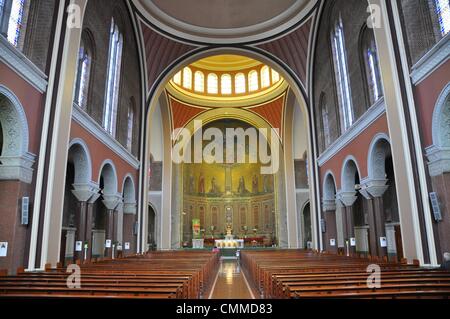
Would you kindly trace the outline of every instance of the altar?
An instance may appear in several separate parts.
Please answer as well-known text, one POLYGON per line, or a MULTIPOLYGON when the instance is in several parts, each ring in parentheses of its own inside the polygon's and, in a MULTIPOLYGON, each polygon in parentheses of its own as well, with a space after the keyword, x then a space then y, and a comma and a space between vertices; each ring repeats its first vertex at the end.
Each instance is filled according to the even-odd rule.
POLYGON ((227 235, 226 235, 224 240, 215 240, 215 247, 219 248, 220 249, 240 249, 244 248, 244 240, 242 239, 235 240, 233 235, 231 233, 231 229, 229 226, 227 230, 227 235))

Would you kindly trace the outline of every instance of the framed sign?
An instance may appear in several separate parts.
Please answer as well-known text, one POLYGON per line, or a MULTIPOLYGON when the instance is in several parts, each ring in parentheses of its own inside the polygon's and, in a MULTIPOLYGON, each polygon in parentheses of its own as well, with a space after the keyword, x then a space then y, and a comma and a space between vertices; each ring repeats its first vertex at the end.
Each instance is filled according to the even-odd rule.
POLYGON ((357 246, 356 245, 356 238, 350 238, 350 245, 353 247, 357 246))
POLYGON ((335 247, 336 245, 336 239, 330 239, 330 246, 335 247))
POLYGON ((110 240, 106 240, 105 245, 106 248, 111 248, 112 244, 112 241, 110 240))
POLYGON ((442 221, 442 216, 440 207, 437 193, 435 192, 431 192, 430 195, 431 204, 435 221, 438 222, 442 221))
POLYGON ((125 250, 130 250, 130 244, 131 243, 127 242, 125 244, 125 250))
POLYGON ((380 245, 381 247, 386 248, 387 246, 387 238, 385 237, 380 237, 380 245))
POLYGON ((7 255, 8 246, 8 242, 0 242, 0 257, 6 257, 7 255))
POLYGON ((75 251, 77 252, 81 252, 82 250, 82 245, 83 247, 82 242, 83 241, 77 241, 75 247, 75 251))

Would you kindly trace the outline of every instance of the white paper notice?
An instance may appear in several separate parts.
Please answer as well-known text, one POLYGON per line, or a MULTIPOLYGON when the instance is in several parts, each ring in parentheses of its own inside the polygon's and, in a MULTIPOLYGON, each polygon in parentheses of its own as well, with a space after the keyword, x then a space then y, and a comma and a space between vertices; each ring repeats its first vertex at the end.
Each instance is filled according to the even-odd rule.
POLYGON ((127 242, 125 244, 125 250, 130 250, 130 244, 131 243, 127 242))
POLYGON ((7 255, 8 246, 8 242, 0 242, 0 257, 6 257, 7 255))
POLYGON ((106 240, 105 247, 107 248, 111 248, 112 244, 112 241, 110 240, 106 240))
POLYGON ((387 238, 385 237, 380 237, 380 246, 384 248, 387 247, 387 238))
POLYGON ((356 245, 356 238, 350 238, 350 242, 352 247, 355 247, 356 245))
POLYGON ((75 247, 75 251, 80 252, 82 251, 82 241, 77 241, 75 247))
POLYGON ((334 246, 332 247, 336 246, 336 239, 330 239, 330 246, 334 246))

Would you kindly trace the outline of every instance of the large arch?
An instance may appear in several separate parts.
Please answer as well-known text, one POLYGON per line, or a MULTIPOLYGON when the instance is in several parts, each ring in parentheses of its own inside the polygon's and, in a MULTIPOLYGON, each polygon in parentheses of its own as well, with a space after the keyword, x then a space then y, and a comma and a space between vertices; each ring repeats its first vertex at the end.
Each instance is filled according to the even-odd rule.
POLYGON ((0 151, 0 180, 17 180, 30 184, 32 181, 33 171, 32 167, 35 159, 35 155, 29 152, 29 132, 27 118, 23 107, 16 95, 4 85, 0 85, 0 122, 2 129, 3 136, 2 141, 2 148, 0 151))
MULTIPOLYGON (((251 48, 239 48, 221 47, 223 48, 202 49, 191 55, 177 61, 168 68, 158 79, 155 83, 150 92, 146 120, 146 127, 151 126, 151 116, 157 106, 166 84, 180 69, 200 59, 210 56, 221 54, 235 54, 249 57, 258 60, 279 72, 290 85, 292 91, 305 118, 307 118, 306 125, 306 130, 309 134, 308 139, 308 162, 313 163, 314 154, 312 145, 313 141, 312 133, 314 127, 312 122, 300 79, 296 75, 288 66, 273 56, 264 55, 251 48)), ((288 236, 289 247, 298 247, 298 236, 297 217, 295 201, 296 196, 294 176, 286 175, 288 183, 293 186, 286 194, 286 202, 292 205, 288 210, 288 219, 286 225, 286 232, 288 236)), ((171 202, 170 185, 173 173, 171 165, 168 165, 166 174, 163 179, 162 207, 166 207, 162 211, 171 211, 171 202), (168 192, 164 191, 166 188, 168 192)), ((320 249, 321 245, 321 239, 319 235, 319 220, 317 200, 311 202, 311 206, 313 227, 312 233, 314 249, 320 249)), ((148 176, 149 136, 142 136, 144 150, 142 161, 146 166, 143 170, 141 178, 142 184, 142 189, 148 189, 148 176)), ((140 236, 139 234, 141 249, 145 246, 146 236, 145 232, 146 218, 145 208, 148 207, 148 199, 144 191, 141 197, 142 203, 140 214, 141 221, 140 236)), ((171 223, 170 216, 162 215, 160 223, 161 228, 164 232, 171 229, 171 223)), ((171 235, 169 230, 169 234, 161 234, 161 249, 168 249, 171 245, 171 235)), ((314 186, 317 182, 316 171, 311 164, 308 174, 313 182, 314 186)), ((164 136, 165 152, 170 153, 170 144, 169 136, 164 136)), ((285 131, 292 132, 292 123, 285 120, 285 131)), ((310 186, 310 198, 315 198, 316 187, 310 186)), ((284 172, 286 172, 286 160, 283 163, 284 172)), ((142 130, 144 135, 146 130, 142 130)))

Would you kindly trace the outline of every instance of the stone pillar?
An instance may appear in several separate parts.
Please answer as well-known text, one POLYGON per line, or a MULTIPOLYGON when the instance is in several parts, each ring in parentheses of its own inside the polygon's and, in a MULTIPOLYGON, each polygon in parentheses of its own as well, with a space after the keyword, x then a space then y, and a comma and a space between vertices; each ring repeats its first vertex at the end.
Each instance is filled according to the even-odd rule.
POLYGON ((116 240, 116 232, 114 229, 115 221, 114 223, 115 215, 115 210, 117 206, 121 203, 122 198, 120 194, 113 195, 104 195, 103 203, 107 210, 106 215, 107 213, 106 220, 106 227, 105 250, 105 257, 110 258, 112 257, 112 247, 116 240))
POLYGON ((386 238, 385 219, 382 196, 388 188, 386 184, 388 180, 375 180, 371 179, 369 180, 364 180, 362 188, 360 192, 365 198, 369 200, 369 205, 371 208, 369 217, 371 250, 371 254, 381 257, 387 256, 387 247, 381 247, 381 239, 386 238))
POLYGON ((340 191, 337 195, 337 199, 339 199, 344 207, 343 213, 344 233, 344 242, 345 248, 347 253, 352 254, 356 253, 356 246, 351 246, 351 241, 355 238, 353 216, 353 205, 357 199, 356 192, 352 191, 340 191), (348 242, 348 252, 347 249, 347 240, 348 242))
POLYGON ((78 209, 76 215, 76 225, 77 229, 75 237, 75 241, 74 254, 76 260, 84 261, 84 246, 87 240, 87 236, 86 231, 87 227, 91 228, 88 223, 87 212, 87 203, 89 199, 97 194, 99 190, 97 186, 92 182, 84 184, 73 184, 74 189, 72 191, 73 195, 77 198, 78 202, 78 209), (81 250, 77 251, 77 243, 81 242, 81 250))
POLYGON ((330 252, 337 253, 338 243, 337 233, 336 226, 336 200, 324 200, 322 201, 325 223, 326 223, 325 242, 326 251, 330 252), (331 241, 334 241, 334 246, 331 245, 331 241))
POLYGON ((93 213, 93 210, 94 204, 98 199, 100 197, 100 193, 96 193, 88 200, 87 205, 86 227, 85 236, 88 247, 86 261, 90 261, 92 257, 92 248, 93 244, 92 237, 93 213))

